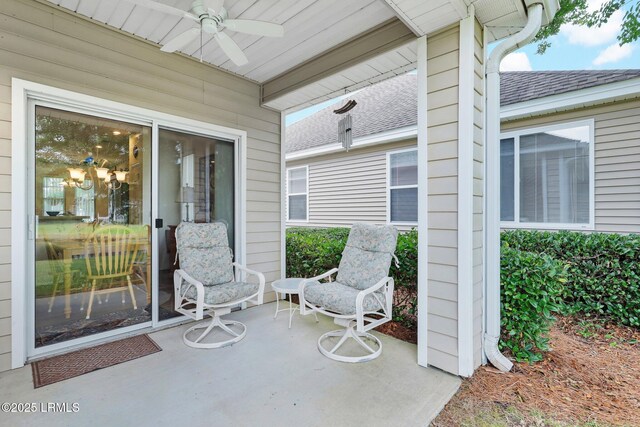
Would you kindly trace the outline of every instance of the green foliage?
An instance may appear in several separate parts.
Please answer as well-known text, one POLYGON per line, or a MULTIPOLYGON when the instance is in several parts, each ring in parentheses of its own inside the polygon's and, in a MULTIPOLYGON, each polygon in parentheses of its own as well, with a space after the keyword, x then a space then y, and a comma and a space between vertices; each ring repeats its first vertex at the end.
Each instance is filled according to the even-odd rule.
MULTIPOLYGON (((297 227, 287 229, 286 244, 287 255, 286 266, 287 277, 312 277, 323 273, 338 266, 349 234, 350 228, 315 228, 297 227)), ((398 321, 409 327, 416 328, 417 300, 417 233, 415 229, 399 235, 395 254, 398 259, 398 267, 393 261, 389 275, 395 279, 394 311, 394 320, 398 321)))
MULTIPOLYGON (((611 319, 626 325, 640 327, 640 236, 573 232, 546 232, 518 230, 502 232, 501 296, 503 348, 508 348, 517 360, 536 361, 548 347, 547 333, 555 312, 574 313, 611 319)), ((338 265, 349 233, 349 228, 289 228, 287 232, 287 277, 314 277, 338 265)), ((400 266, 392 265, 390 275, 395 278, 396 288, 394 299, 394 319, 410 327, 416 328, 417 300, 417 230, 399 234, 396 252, 400 266)))
POLYGON ((555 232, 547 232, 516 230, 502 232, 502 242, 515 249, 547 254, 568 265, 568 282, 562 291, 563 309, 567 314, 580 313, 597 317, 606 317, 618 323, 631 326, 640 327, 640 236, 599 233, 585 233, 565 231, 555 232))
POLYGON ((566 278, 566 269, 562 263, 547 255, 518 250, 503 244, 501 251, 501 299, 502 315, 501 326, 502 332, 501 349, 508 348, 518 361, 527 361, 532 362, 541 360, 543 351, 548 351, 548 339, 547 335, 551 324, 554 319, 553 313, 559 310, 561 301, 560 297, 566 278))
POLYGON ((560 8, 551 22, 545 27, 541 29, 534 40, 538 45, 538 53, 543 54, 550 45, 549 38, 558 34, 562 25, 567 24, 586 26, 590 28, 599 27, 606 23, 616 11, 620 10, 624 11, 623 21, 617 38, 620 45, 634 42, 640 38, 640 2, 637 0, 609 0, 602 4, 599 10, 589 12, 587 7, 588 3, 587 0, 560 0, 560 8))

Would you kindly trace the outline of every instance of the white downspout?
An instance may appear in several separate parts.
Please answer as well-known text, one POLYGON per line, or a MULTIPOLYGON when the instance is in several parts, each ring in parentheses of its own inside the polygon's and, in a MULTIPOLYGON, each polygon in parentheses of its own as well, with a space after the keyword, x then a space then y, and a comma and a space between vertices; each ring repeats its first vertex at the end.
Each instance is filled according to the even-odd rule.
POLYGON ((486 221, 486 330, 484 338, 484 351, 490 363, 503 372, 509 371, 513 365, 511 361, 501 354, 498 348, 501 315, 500 304, 500 143, 500 83, 499 68, 501 60, 509 53, 529 43, 535 36, 541 27, 543 14, 543 4, 536 3, 528 7, 528 20, 526 26, 519 32, 503 41, 493 49, 487 61, 486 68, 486 118, 487 137, 486 142, 486 193, 487 201, 485 217, 486 221))

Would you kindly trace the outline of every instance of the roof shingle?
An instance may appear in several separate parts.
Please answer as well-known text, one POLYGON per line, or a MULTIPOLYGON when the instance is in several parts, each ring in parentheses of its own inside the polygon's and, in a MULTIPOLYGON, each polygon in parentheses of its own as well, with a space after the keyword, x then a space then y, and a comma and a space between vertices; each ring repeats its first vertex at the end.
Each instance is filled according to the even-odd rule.
MULTIPOLYGON (((413 74, 405 74, 368 87, 354 94, 352 98, 359 104, 350 112, 353 120, 353 137, 355 138, 417 124, 417 76, 413 74)), ((578 90, 640 77, 640 68, 627 70, 595 70, 508 72, 501 73, 501 105, 503 106, 578 90)), ((327 107, 287 127, 286 132, 286 152, 290 153, 336 143, 338 142, 337 134, 339 115, 332 113, 340 104, 327 107)))

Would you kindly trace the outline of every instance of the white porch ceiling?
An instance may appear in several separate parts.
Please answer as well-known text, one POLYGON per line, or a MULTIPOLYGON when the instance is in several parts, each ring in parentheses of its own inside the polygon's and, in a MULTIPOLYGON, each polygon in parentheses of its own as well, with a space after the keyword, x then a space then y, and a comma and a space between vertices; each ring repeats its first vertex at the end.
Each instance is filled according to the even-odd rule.
MULTIPOLYGON (((254 19, 282 24, 286 30, 283 38, 268 38, 226 31, 243 50, 250 61, 240 68, 227 58, 210 35, 204 34, 204 46, 201 52, 199 39, 180 51, 187 55, 261 84, 281 80, 286 81, 291 73, 309 63, 320 68, 318 75, 301 85, 283 89, 274 97, 264 100, 266 106, 282 110, 294 110, 326 100, 411 70, 416 67, 416 55, 415 42, 389 44, 373 57, 364 57, 360 64, 349 63, 323 71, 321 64, 326 53, 357 40, 382 25, 400 19, 408 29, 405 38, 410 38, 411 32, 418 36, 432 33, 455 23, 467 15, 468 6, 473 3, 478 20, 488 28, 490 40, 504 37, 515 32, 526 23, 525 0, 227 0, 225 5, 231 18, 254 19)), ((37 0, 51 3, 78 14, 155 43, 162 44, 195 25, 192 21, 135 5, 125 0, 37 0)), ((193 0, 155 0, 185 10, 190 9, 193 0)))
MULTIPOLYGON (((249 64, 239 67, 225 56, 209 34, 204 36, 203 61, 244 77, 260 83, 285 72, 291 68, 394 17, 394 11, 382 0, 227 0, 225 4, 230 18, 254 19, 283 24, 286 35, 282 38, 268 38, 226 31, 243 50, 249 59, 249 64)), ((172 16, 121 0, 47 0, 52 3, 92 19, 155 43, 164 44, 173 37, 196 25, 188 19, 172 16)), ((180 51, 185 54, 200 60, 200 43, 199 39, 180 51)), ((155 0, 185 10, 190 9, 193 0, 155 0)))

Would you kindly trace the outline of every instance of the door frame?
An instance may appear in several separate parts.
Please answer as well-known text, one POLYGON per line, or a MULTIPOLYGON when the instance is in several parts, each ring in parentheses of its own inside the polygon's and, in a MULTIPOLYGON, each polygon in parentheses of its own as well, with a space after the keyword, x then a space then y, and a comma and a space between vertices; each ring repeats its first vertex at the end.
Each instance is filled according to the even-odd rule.
POLYGON ((235 185, 236 259, 243 264, 246 259, 246 165, 247 135, 245 131, 178 116, 20 79, 12 78, 12 142, 11 251, 11 368, 23 367, 28 359, 94 345, 112 338, 139 330, 160 327, 185 320, 181 317, 157 322, 157 310, 153 310, 153 321, 48 346, 36 350, 33 343, 34 311, 31 306, 33 287, 32 255, 34 250, 31 246, 35 235, 35 225, 30 198, 23 196, 32 192, 30 176, 33 172, 32 160, 34 139, 32 130, 36 104, 55 104, 58 108, 136 123, 143 123, 152 126, 152 177, 150 217, 146 221, 152 228, 152 305, 157 306, 157 251, 154 245, 157 241, 157 230, 153 225, 157 216, 157 162, 158 127, 175 129, 234 141, 235 151, 235 185))

